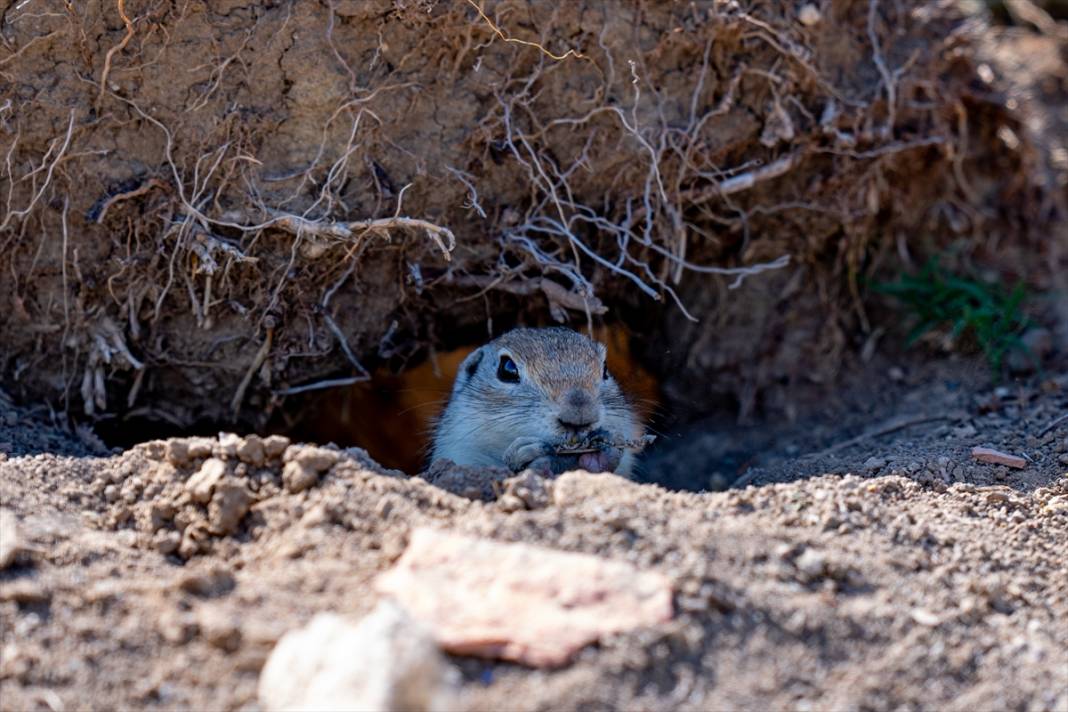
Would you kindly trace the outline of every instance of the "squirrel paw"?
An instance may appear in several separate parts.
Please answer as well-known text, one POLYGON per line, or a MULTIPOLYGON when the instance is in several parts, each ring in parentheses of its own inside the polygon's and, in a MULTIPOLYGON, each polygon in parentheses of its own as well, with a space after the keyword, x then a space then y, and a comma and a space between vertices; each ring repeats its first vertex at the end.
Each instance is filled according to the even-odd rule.
POLYGON ((526 469, 532 469, 536 471, 545 470, 551 470, 551 457, 554 451, 551 445, 537 438, 528 436, 517 438, 508 448, 504 454, 505 465, 514 472, 520 472, 526 469))

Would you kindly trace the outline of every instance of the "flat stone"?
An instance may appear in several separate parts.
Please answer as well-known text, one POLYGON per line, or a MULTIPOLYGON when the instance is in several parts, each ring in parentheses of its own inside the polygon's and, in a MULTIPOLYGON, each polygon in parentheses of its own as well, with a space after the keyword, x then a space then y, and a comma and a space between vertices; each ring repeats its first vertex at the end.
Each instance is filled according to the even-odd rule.
POLYGON ((440 645, 451 653, 509 660, 540 667, 562 666, 583 647, 607 635, 665 622, 672 618, 672 589, 667 577, 655 571, 640 571, 629 563, 520 543, 504 543, 426 528, 414 529, 408 547, 393 569, 378 577, 377 590, 395 598, 419 621, 427 625, 440 645))
POLYGON ((1022 469, 1026 467, 1027 462, 1024 458, 1013 455, 989 448, 981 447, 974 447, 971 452, 972 457, 978 461, 991 464, 999 464, 1018 469, 1022 469))

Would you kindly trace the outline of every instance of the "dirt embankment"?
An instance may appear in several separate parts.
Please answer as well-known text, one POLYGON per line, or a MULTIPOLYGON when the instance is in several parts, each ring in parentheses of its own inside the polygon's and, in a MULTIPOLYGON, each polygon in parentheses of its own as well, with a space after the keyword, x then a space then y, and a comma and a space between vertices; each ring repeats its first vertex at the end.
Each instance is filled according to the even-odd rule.
POLYGON ((864 276, 954 239, 981 258, 990 233, 1018 255, 1007 267, 1043 284, 1057 243, 1042 239, 1050 216, 1044 161, 997 72, 978 70, 977 22, 944 3, 835 2, 809 8, 775 2, 647 4, 626 0, 567 3, 373 1, 281 4, 125 2, 60 2, 4 3, 0 65, 0 178, 8 187, 0 221, 0 374, 20 397, 99 417, 129 415, 182 428, 203 420, 259 426, 296 390, 331 379, 358 381, 378 362, 395 366, 425 357, 426 347, 453 346, 483 339, 487 316, 498 330, 514 321, 628 319, 637 324, 666 323, 658 339, 672 344, 671 359, 654 358, 655 367, 682 379, 672 394, 729 395, 750 413, 760 393, 830 377, 869 320, 863 305, 864 276))
MULTIPOLYGON (((608 636, 553 672, 463 657, 449 658, 461 676, 460 703, 470 709, 558 709, 588 706, 670 709, 959 709, 1063 710, 1068 702, 1068 575, 1062 548, 1068 536, 1068 460, 1067 383, 1062 378, 1019 390, 971 394, 961 421, 872 428, 813 459, 780 455, 751 480, 793 480, 718 493, 675 493, 609 476, 572 473, 553 481, 493 487, 491 471, 436 471, 430 481, 379 468, 361 450, 291 446, 282 439, 224 437, 151 442, 107 458, 39 455, 64 437, 26 419, 0 432, 25 455, 0 455, 0 501, 4 509, 0 579, 0 698, 5 709, 115 708, 257 708, 258 676, 276 640, 324 610, 356 618, 376 606, 375 579, 402 555, 411 530, 423 526, 496 540, 523 542, 620 560, 667 577, 672 589, 673 620, 608 636), (969 453, 975 444, 995 447, 1028 460, 1022 471, 973 461, 969 453)), ((904 403, 933 402, 946 383, 939 379, 918 385, 904 403)), ((709 459, 678 464, 709 470, 709 459)))

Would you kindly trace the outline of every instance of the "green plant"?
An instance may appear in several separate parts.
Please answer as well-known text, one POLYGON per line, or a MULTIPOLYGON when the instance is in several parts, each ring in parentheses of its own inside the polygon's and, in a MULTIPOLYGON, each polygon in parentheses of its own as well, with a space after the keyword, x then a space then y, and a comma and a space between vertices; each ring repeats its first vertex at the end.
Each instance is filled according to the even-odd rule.
POLYGON ((916 322, 906 338, 909 346, 922 336, 938 329, 948 329, 955 343, 971 338, 986 356, 993 371, 999 373, 1005 355, 1013 348, 1026 348, 1019 338, 1030 322, 1020 309, 1028 294, 1020 283, 1009 289, 997 282, 987 282, 955 274, 943 267, 937 258, 932 258, 920 271, 911 275, 904 275, 895 282, 874 284, 875 291, 895 297, 916 322))

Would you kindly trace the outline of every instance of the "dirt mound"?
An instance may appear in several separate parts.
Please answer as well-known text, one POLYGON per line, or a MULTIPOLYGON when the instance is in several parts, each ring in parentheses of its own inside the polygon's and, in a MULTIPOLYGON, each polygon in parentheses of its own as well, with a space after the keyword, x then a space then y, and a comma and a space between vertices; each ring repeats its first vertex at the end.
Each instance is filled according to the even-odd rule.
POLYGON ((570 474, 540 484, 548 494, 518 507, 504 496, 487 502, 451 495, 419 479, 383 472, 357 452, 226 437, 149 443, 118 456, 80 459, 43 455, 0 459, 0 500, 14 514, 18 533, 13 563, 0 572, 0 696, 12 710, 47 707, 230 708, 254 706, 258 675, 275 641, 324 610, 355 617, 375 607, 374 579, 402 554, 410 532, 421 525, 506 542, 521 542, 628 561, 631 566, 669 577, 674 620, 603 638, 562 669, 534 674, 521 666, 452 656, 463 678, 461 704, 466 709, 535 708, 848 708, 1061 709, 1068 701, 1066 666, 1068 598, 1061 545, 1068 535, 1068 477, 1053 474, 1020 489, 959 481, 922 483, 906 475, 869 477, 829 474, 789 483, 709 494, 673 493, 606 475, 570 474), (298 492, 286 485, 285 468, 294 463, 317 470, 318 477, 298 492), (235 485, 247 492, 247 513, 219 521, 235 485), (223 464, 209 500, 199 494, 216 464, 223 464), (173 552, 167 535, 186 526, 173 552))
POLYGON ((27 400, 46 398, 97 417, 121 413, 185 428, 198 421, 262 424, 287 396, 307 388, 362 380, 377 361, 398 365, 425 357, 427 346, 456 346, 516 320, 646 318, 656 302, 672 317, 661 339, 674 345, 668 369, 736 398, 746 412, 763 387, 832 375, 854 324, 865 326, 861 277, 908 251, 997 231, 1041 283, 1053 245, 1027 241, 1051 220, 1040 161, 994 76, 975 67, 975 23, 946 3, 737 4, 440 2, 375 1, 283 4, 184 4, 100 0, 49 13, 32 4, 8 4, 1 21, 6 50, 0 61, 0 172, 8 186, 0 221, 1 374, 27 400))

